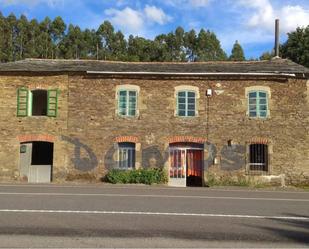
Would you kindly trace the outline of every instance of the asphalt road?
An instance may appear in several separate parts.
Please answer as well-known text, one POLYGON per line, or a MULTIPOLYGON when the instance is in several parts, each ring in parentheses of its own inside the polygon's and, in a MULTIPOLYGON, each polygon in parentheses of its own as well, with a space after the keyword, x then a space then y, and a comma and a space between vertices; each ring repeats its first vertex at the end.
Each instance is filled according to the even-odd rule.
POLYGON ((235 189, 179 188, 136 186, 90 185, 3 185, 0 188, 0 248, 58 247, 80 247, 85 248, 108 247, 181 247, 191 248, 218 247, 273 247, 282 248, 309 247, 309 192, 293 191, 274 191, 235 189))

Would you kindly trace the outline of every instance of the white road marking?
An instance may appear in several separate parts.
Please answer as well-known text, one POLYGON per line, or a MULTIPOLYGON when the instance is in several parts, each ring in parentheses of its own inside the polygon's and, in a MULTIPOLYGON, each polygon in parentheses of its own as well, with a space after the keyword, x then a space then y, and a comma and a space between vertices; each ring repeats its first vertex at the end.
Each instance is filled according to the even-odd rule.
POLYGON ((36 196, 90 196, 113 197, 126 197, 149 198, 178 198, 201 199, 212 199, 235 200, 243 200, 266 201, 278 201, 301 202, 309 202, 309 199, 299 199, 277 198, 270 198, 248 197, 239 197, 217 196, 201 196, 173 195, 154 195, 132 194, 111 194, 89 193, 41 193, 35 192, 37 193, 21 192, 0 192, 0 196, 3 195, 13 195, 36 196))
POLYGON ((203 217, 211 217, 234 218, 239 218, 262 219, 267 219, 290 220, 296 220, 309 221, 309 217, 289 216, 271 216, 249 215, 223 214, 199 213, 184 213, 162 212, 146 212, 124 211, 100 211, 78 210, 32 210, 20 209, 22 210, 16 209, 0 209, 0 213, 45 213, 53 213, 76 214, 91 214, 114 215, 139 215, 162 216, 180 216, 203 217))

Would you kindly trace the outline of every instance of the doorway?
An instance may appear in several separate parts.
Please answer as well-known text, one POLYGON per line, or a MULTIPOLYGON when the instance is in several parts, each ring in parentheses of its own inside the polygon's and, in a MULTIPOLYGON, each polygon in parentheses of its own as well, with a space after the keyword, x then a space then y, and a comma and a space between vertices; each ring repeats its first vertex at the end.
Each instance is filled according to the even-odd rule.
POLYGON ((169 171, 169 186, 181 186, 183 187, 188 186, 203 186, 203 156, 204 152, 203 148, 203 144, 187 143, 173 143, 175 144, 170 144, 169 151, 170 168, 169 171))
POLYGON ((27 179, 29 183, 48 183, 52 181, 53 156, 54 144, 49 142, 33 141, 35 142, 28 142, 20 144, 20 174, 23 179, 27 179))

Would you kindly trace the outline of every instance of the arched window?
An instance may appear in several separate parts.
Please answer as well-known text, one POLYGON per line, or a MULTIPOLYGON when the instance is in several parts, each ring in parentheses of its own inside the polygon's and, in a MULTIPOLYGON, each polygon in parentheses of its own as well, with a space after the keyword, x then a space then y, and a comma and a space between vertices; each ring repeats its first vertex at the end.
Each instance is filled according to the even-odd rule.
POLYGON ((265 144, 254 143, 249 145, 249 167, 250 171, 262 171, 267 172, 268 170, 268 146, 269 145, 265 144))
POLYGON ((135 147, 135 143, 125 142, 121 142, 123 143, 118 143, 118 167, 121 169, 126 169, 124 170, 130 169, 134 169, 135 167, 135 153, 136 155, 135 147))

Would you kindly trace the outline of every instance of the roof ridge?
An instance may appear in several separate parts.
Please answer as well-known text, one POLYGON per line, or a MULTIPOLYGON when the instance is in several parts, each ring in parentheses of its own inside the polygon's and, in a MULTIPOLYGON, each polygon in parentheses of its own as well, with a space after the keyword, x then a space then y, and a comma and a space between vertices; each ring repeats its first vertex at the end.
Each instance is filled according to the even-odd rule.
MULTIPOLYGON (((145 62, 141 61, 137 62, 133 61, 122 61, 104 60, 84 59, 52 59, 32 58, 26 58, 26 59, 15 62, 32 61, 53 62, 90 62, 103 63, 118 64, 116 63, 123 64, 155 64, 153 65, 160 64, 164 65, 171 64, 179 65, 188 64, 186 65, 199 64, 203 65, 206 64, 243 64, 260 63, 271 62, 271 60, 259 60, 249 61, 251 60, 245 61, 241 61, 221 60, 213 61, 193 62, 177 62, 173 61, 163 62, 148 62, 150 61, 145 62)), ((280 58, 280 60, 286 60, 281 58, 280 58)))
POLYGON ((101 72, 128 73, 157 73, 168 74, 177 73, 204 74, 208 73, 225 74, 230 73, 234 74, 241 73, 269 73, 298 74, 298 77, 304 77, 309 78, 309 69, 287 59, 278 58, 270 60, 254 61, 218 61, 196 62, 127 62, 117 61, 83 60, 50 59, 49 59, 29 58, 25 60, 0 64, 0 72, 83 72, 92 71, 101 72))

